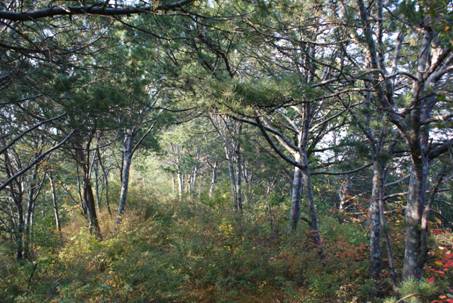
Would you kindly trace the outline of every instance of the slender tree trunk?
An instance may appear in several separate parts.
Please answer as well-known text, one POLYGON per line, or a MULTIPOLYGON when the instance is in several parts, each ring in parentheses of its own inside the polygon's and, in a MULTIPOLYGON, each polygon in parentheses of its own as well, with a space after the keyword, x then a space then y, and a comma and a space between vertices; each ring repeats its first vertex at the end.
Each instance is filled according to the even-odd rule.
POLYGON ((429 199, 427 202, 422 214, 421 225, 421 234, 420 255, 421 253, 420 260, 426 260, 428 253, 428 247, 429 225, 429 218, 431 211, 431 207, 435 199, 435 197, 439 190, 443 180, 447 172, 447 168, 445 166, 441 171, 437 177, 437 181, 431 191, 429 199))
POLYGON ((237 209, 237 202, 236 179, 236 175, 235 170, 233 157, 227 145, 225 144, 224 148, 228 166, 228 172, 230 180, 231 193, 233 198, 233 203, 234 209, 237 209))
POLYGON ((192 170, 188 176, 187 187, 187 191, 190 197, 192 195, 192 191, 193 177, 193 172, 192 170))
MULTIPOLYGON (((295 165, 294 172, 292 184, 291 195, 291 199, 290 222, 290 231, 296 231, 300 218, 300 204, 303 188, 303 182, 301 169, 295 165)), ((297 162, 300 162, 300 156, 295 156, 297 162)))
POLYGON ((199 167, 199 163, 198 163, 200 155, 199 150, 199 148, 196 148, 196 161, 192 168, 189 178, 189 182, 188 187, 189 187, 188 191, 191 196, 195 194, 196 194, 196 188, 198 173, 199 167))
POLYGON ((25 226, 25 222, 23 216, 23 211, 22 209, 18 209, 18 220, 17 229, 15 234, 16 246, 16 259, 18 260, 22 260, 25 258, 24 251, 24 240, 25 226))
POLYGON ((20 188, 17 194, 13 196, 16 208, 16 216, 17 214, 15 228, 14 237, 16 244, 16 259, 21 260, 25 259, 24 250, 24 244, 25 224, 24 215, 22 190, 21 192, 20 188))
MULTIPOLYGON (((99 146, 98 144, 96 147, 96 154, 98 162, 98 163, 101 167, 102 170, 104 183, 106 202, 107 209, 110 216, 111 217, 112 216, 111 207, 110 209, 109 190, 109 183, 108 179, 109 173, 108 169, 105 168, 107 167, 104 167, 100 151, 99 146)), ((99 143, 99 139, 98 137, 98 141, 99 143)))
POLYGON ((78 193, 80 201, 81 209, 82 207, 82 212, 84 216, 87 216, 87 212, 86 205, 84 200, 83 193, 82 182, 80 176, 80 172, 79 163, 76 167, 77 175, 77 181, 78 193))
POLYGON ((119 224, 121 223, 121 218, 124 213, 127 200, 128 189, 129 183, 129 178, 130 170, 132 159, 133 154, 132 153, 132 131, 128 129, 125 133, 123 144, 123 153, 121 179, 121 186, 119 203, 118 208, 118 213, 116 223, 119 224))
POLYGON ((184 192, 184 176, 178 167, 177 177, 178 181, 178 194, 179 200, 182 200, 182 196, 184 192))
POLYGON ((192 170, 192 172, 190 176, 189 183, 189 194, 192 195, 196 192, 196 185, 198 170, 198 165, 196 165, 192 170))
POLYGON ((30 192, 29 194, 29 198, 27 204, 27 208, 25 220, 24 240, 23 241, 24 258, 26 259, 30 258, 31 240, 32 227, 33 219, 32 221, 32 216, 34 209, 34 202, 32 198, 30 201, 30 192))
POLYGON ((86 148, 84 148, 80 138, 77 138, 80 140, 75 143, 75 152, 77 164, 81 170, 82 174, 82 178, 81 182, 82 192, 81 194, 82 198, 82 206, 85 210, 86 214, 88 220, 90 233, 94 234, 98 239, 102 239, 102 237, 96 211, 95 202, 90 175, 90 161, 89 157, 90 145, 91 140, 86 144, 86 148))
POLYGON ((215 161, 213 166, 212 167, 212 172, 210 186, 209 190, 209 194, 208 194, 210 198, 211 198, 214 192, 217 180, 217 169, 218 161, 215 161))
POLYGON ((56 190, 54 179, 51 172, 50 172, 48 176, 50 183, 52 198, 52 199, 53 208, 56 230, 57 228, 61 241, 63 237, 62 234, 61 223, 60 219, 59 208, 56 190))
POLYGON ((275 233, 275 226, 274 219, 271 202, 269 198, 270 193, 271 194, 273 186, 273 182, 272 182, 270 183, 269 183, 266 189, 266 197, 269 197, 265 200, 267 201, 266 205, 267 211, 269 218, 269 222, 272 233, 275 233))
POLYGON ((33 215, 35 207, 35 195, 36 187, 38 186, 37 182, 38 174, 38 164, 33 169, 30 177, 28 193, 27 208, 26 216, 25 220, 24 241, 24 258, 30 258, 31 249, 32 235, 33 215))
MULTIPOLYGON (((9 211, 10 215, 11 222, 13 227, 13 233, 11 233, 11 237, 15 243, 16 255, 16 259, 19 261, 25 259, 24 252, 24 237, 25 227, 23 199, 24 198, 23 183, 20 178, 8 184, 11 199, 14 201, 14 207, 8 204, 10 207, 9 211)), ((6 175, 10 178, 14 173, 14 169, 13 162, 10 157, 8 150, 4 154, 4 160, 6 175)))
POLYGON ((86 207, 89 224, 89 229, 91 233, 95 235, 97 239, 102 239, 102 237, 98 220, 96 210, 94 197, 90 177, 85 173, 83 180, 83 191, 84 203, 86 207))
POLYGON ((197 164, 197 168, 196 166, 193 176, 194 174, 193 179, 193 191, 195 194, 196 196, 199 192, 199 187, 198 182, 199 178, 198 177, 199 171, 199 167, 197 164))
POLYGON ((369 226, 370 230, 370 276, 375 279, 378 279, 380 274, 382 265, 381 246, 381 232, 382 228, 381 224, 380 207, 381 202, 383 198, 382 192, 383 186, 383 168, 381 164, 378 159, 375 159, 373 163, 372 192, 371 201, 369 209, 369 214, 370 222, 369 226))
MULTIPOLYGON (((343 213, 347 210, 348 206, 351 202, 350 185, 350 181, 349 177, 346 177, 346 178, 342 180, 338 195, 339 199, 338 212, 343 213)), ((340 223, 343 221, 342 219, 340 223)))
POLYGON ((403 270, 403 280, 411 277, 420 278, 422 274, 423 265, 425 260, 422 260, 421 243, 421 219, 425 204, 425 195, 427 187, 427 181, 429 164, 427 157, 422 155, 419 157, 416 155, 412 157, 412 169, 409 184, 408 200, 406 207, 406 224, 405 247, 403 270))
POLYGON ((109 186, 109 179, 108 181, 109 175, 109 173, 106 169, 103 174, 104 174, 105 192, 106 204, 108 212, 110 216, 111 218, 112 216, 112 212, 110 206, 109 186))
POLYGON ((245 184, 244 203, 249 204, 254 202, 252 198, 253 196, 253 182, 252 184, 253 178, 253 174, 250 170, 246 165, 246 163, 243 159, 242 163, 243 171, 243 176, 245 184))
POLYGON ((235 182, 236 180, 235 187, 235 193, 236 201, 235 205, 236 209, 242 212, 243 208, 242 187, 242 164, 241 157, 240 142, 238 142, 237 145, 235 155, 236 153, 236 167, 237 165, 236 171, 236 175, 235 182))
MULTIPOLYGON (((385 240, 385 244, 388 262, 389 272, 390 270, 390 276, 394 287, 396 287, 397 281, 397 275, 395 267, 394 262, 393 252, 391 239, 388 231, 388 227, 385 219, 384 208, 384 201, 383 197, 384 193, 384 189, 381 190, 382 196, 379 200, 379 206, 381 226, 383 236, 385 240)), ((384 188, 384 184, 382 184, 382 188, 384 188)))
POLYGON ((303 177, 303 182, 305 186, 306 190, 305 189, 306 197, 309 211, 310 223, 309 221, 310 232, 314 243, 318 248, 320 257, 324 259, 324 253, 322 245, 320 233, 319 229, 318 216, 315 203, 314 204, 313 189, 311 175, 309 169, 308 156, 305 149, 302 155, 302 159, 303 169, 301 170, 303 177))
POLYGON ((94 164, 95 180, 95 196, 96 206, 99 211, 100 209, 100 194, 99 177, 99 159, 97 159, 94 164))
POLYGON ((180 202, 184 193, 184 175, 182 169, 182 163, 180 146, 176 144, 171 144, 171 147, 173 151, 176 155, 176 159, 175 163, 176 167, 176 174, 178 185, 178 198, 180 202))

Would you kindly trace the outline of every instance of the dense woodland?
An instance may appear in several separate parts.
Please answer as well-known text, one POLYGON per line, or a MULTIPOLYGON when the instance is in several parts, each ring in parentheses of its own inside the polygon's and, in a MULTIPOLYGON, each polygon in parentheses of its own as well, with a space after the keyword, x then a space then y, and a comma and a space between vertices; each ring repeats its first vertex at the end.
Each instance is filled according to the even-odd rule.
POLYGON ((453 3, 448 0, 76 0, 2 0, 0 10, 0 302, 326 302, 453 303, 453 61, 453 3))

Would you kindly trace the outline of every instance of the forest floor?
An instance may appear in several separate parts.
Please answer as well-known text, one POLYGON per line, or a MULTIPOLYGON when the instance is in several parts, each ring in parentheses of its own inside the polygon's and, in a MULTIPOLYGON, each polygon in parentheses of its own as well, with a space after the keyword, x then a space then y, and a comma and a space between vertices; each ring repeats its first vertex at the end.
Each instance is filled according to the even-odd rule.
MULTIPOLYGON (((367 231, 363 224, 342 222, 332 216, 323 216, 321 228, 326 257, 321 261, 303 223, 297 234, 287 235, 286 209, 276 205, 272 210, 258 208, 239 215, 230 210, 226 203, 214 206, 202 202, 169 200, 157 203, 152 199, 141 206, 132 205, 118 230, 106 211, 101 213, 103 241, 98 241, 83 228, 84 222, 82 217, 66 225, 63 231, 64 245, 56 234, 45 236, 36 231, 36 259, 17 266, 10 256, 0 255, 2 281, 0 285, 0 302, 308 302, 384 302, 384 297, 396 295, 391 285, 388 270, 384 269, 382 282, 376 283, 368 278, 368 260, 367 231)), ((428 273, 429 277, 424 287, 436 284, 433 290, 422 290, 429 292, 429 302, 448 302, 448 280, 452 275, 451 233, 438 232, 438 242, 435 254, 442 257, 433 258, 428 273)), ((399 256, 403 253, 400 245, 395 245, 395 254, 399 256)))

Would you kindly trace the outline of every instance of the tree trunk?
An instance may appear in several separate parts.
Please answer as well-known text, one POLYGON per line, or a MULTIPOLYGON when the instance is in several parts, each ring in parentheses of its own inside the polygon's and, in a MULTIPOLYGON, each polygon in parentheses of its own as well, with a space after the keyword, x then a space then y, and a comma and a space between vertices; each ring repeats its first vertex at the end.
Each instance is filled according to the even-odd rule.
POLYGON ((109 171, 105 170, 103 174, 104 174, 105 192, 106 204, 108 212, 110 216, 111 218, 112 216, 112 212, 110 206, 109 186, 109 179, 108 181, 109 175, 109 171))
MULTIPOLYGON (((104 183, 105 189, 106 204, 109 215, 112 216, 111 207, 110 209, 109 192, 109 183, 108 179, 109 171, 105 168, 103 164, 101 155, 99 147, 99 145, 97 145, 96 148, 96 154, 98 162, 98 163, 101 167, 102 170, 104 183)), ((99 138, 98 141, 99 143, 99 138)))
POLYGON ((225 151, 225 155, 227 160, 228 166, 228 175, 229 173, 231 192, 233 200, 233 205, 234 209, 237 209, 237 202, 236 179, 236 175, 235 170, 233 157, 231 152, 226 144, 225 145, 224 147, 225 151))
MULTIPOLYGON (((12 223, 13 229, 11 236, 15 243, 16 255, 17 261, 25 259, 24 252, 24 245, 25 219, 23 202, 24 194, 22 177, 21 179, 17 179, 9 184, 8 185, 9 190, 11 199, 14 201, 15 210, 13 210, 13 207, 10 207, 10 219, 12 223)), ((8 150, 4 154, 4 161, 6 174, 9 178, 14 174, 14 170, 18 170, 14 168, 12 159, 11 159, 8 150)))
POLYGON ((306 188, 305 192, 309 211, 310 222, 309 223, 310 232, 314 243, 319 250, 319 254, 321 258, 324 258, 324 252, 322 246, 319 228, 318 217, 315 202, 314 204, 313 190, 310 171, 309 170, 308 156, 305 150, 302 154, 302 159, 303 169, 301 170, 303 177, 303 182, 306 188))
POLYGON ((82 199, 82 206, 86 212, 86 216, 88 220, 90 233, 95 235, 97 239, 102 239, 101 233, 97 216, 93 191, 91 183, 90 172, 90 161, 89 157, 90 149, 90 141, 86 144, 86 148, 84 148, 80 137, 79 138, 75 137, 80 141, 76 141, 75 146, 75 157, 77 162, 78 168, 80 168, 82 175, 82 182, 81 186, 82 191, 81 195, 82 199))
POLYGON ((25 222, 24 217, 23 200, 23 196, 20 188, 17 194, 13 196, 16 207, 16 211, 17 219, 15 226, 14 238, 16 243, 16 259, 21 260, 25 259, 24 248, 25 222))
POLYGON ((37 164, 33 169, 30 177, 29 184, 28 194, 27 209, 25 221, 24 240, 24 258, 30 258, 32 242, 32 234, 33 218, 35 207, 35 201, 36 197, 35 194, 37 190, 38 168, 37 164))
POLYGON ((80 176, 80 170, 79 165, 83 165, 80 163, 78 163, 77 168, 77 181, 78 193, 79 197, 83 215, 86 216, 87 214, 86 203, 85 205, 83 194, 82 182, 80 176))
POLYGON ((267 187, 266 190, 266 198, 267 196, 266 203, 266 207, 269 219, 269 223, 270 227, 272 233, 275 234, 276 230, 275 228, 274 217, 272 209, 271 201, 269 198, 270 195, 272 191, 273 185, 274 185, 273 182, 270 182, 267 187))
MULTIPOLYGON (((384 200, 383 198, 384 192, 383 188, 381 191, 382 195, 382 197, 379 201, 379 206, 381 226, 383 236, 384 236, 387 255, 388 263, 390 274, 391 279, 394 287, 396 287, 397 281, 397 276, 395 268, 394 261, 392 245, 391 239, 387 228, 387 224, 385 219, 384 208, 384 200)), ((384 185, 383 183, 382 186, 384 185)))
POLYGON ((94 164, 95 180, 95 190, 96 206, 99 211, 100 209, 100 195, 99 176, 99 159, 97 159, 94 164))
POLYGON ((182 196, 184 192, 184 176, 178 167, 177 177, 178 181, 178 194, 179 200, 182 200, 182 196))
POLYGON ((177 144, 171 144, 171 147, 173 151, 176 155, 176 159, 175 163, 176 167, 176 171, 178 186, 178 198, 181 202, 184 191, 184 175, 182 169, 182 163, 180 146, 177 144))
POLYGON ((217 180, 217 167, 218 163, 219 162, 215 161, 213 166, 212 167, 212 172, 210 185, 209 192, 208 194, 210 198, 211 198, 214 192, 217 180))
POLYGON ((381 164, 378 159, 375 159, 373 163, 372 192, 369 210, 369 214, 370 222, 369 226, 370 230, 370 269, 369 267, 370 276, 375 279, 378 279, 380 274, 382 265, 381 246, 381 232, 382 228, 381 224, 380 207, 381 202, 383 198, 382 190, 383 188, 383 168, 381 164))
POLYGON ((123 153, 121 177, 121 186, 117 218, 116 223, 119 224, 121 223, 121 218, 124 213, 127 200, 128 189, 129 183, 129 178, 130 170, 132 159, 133 154, 132 153, 132 130, 127 130, 124 135, 123 148, 123 153))
POLYGON ((341 181, 341 183, 338 194, 339 199, 339 203, 338 208, 339 213, 344 213, 347 209, 349 206, 351 202, 350 185, 350 179, 351 178, 347 177, 341 181))
MULTIPOLYGON (((302 194, 303 188, 303 182, 301 169, 295 165, 294 172, 292 184, 291 195, 291 199, 290 222, 290 231, 294 231, 297 229, 298 223, 300 219, 300 202, 302 194)), ((300 157, 298 155, 295 160, 298 162, 300 161, 300 157)))
POLYGON ((15 237, 16 243, 16 259, 18 260, 22 260, 25 258, 24 249, 24 240, 25 226, 25 222, 23 216, 23 211, 21 206, 19 210, 18 208, 18 223, 16 229, 15 237))
POLYGON ((59 207, 57 197, 56 189, 53 176, 52 177, 52 173, 48 173, 50 174, 48 175, 50 183, 52 198, 53 209, 55 221, 55 226, 58 231, 61 241, 63 237, 62 234, 61 225, 59 211, 59 207))
POLYGON ((428 158, 422 154, 420 156, 416 155, 412 155, 412 169, 409 184, 408 199, 406 209, 406 224, 405 247, 403 270, 403 280, 411 277, 420 278, 422 275, 423 266, 425 260, 422 259, 421 244, 421 220, 425 204, 425 195, 427 187, 427 182, 429 167, 428 158))
POLYGON ((192 171, 189 182, 189 191, 190 195, 193 195, 196 191, 196 184, 198 172, 198 165, 195 165, 192 171))
POLYGON ((235 190, 235 195, 236 199, 235 204, 235 208, 241 212, 242 212, 243 208, 242 187, 242 164, 241 157, 240 142, 237 142, 236 150, 235 152, 236 158, 235 156, 236 163, 237 169, 236 167, 235 190))
POLYGON ((429 218, 431 211, 431 207, 434 202, 436 194, 438 193, 448 169, 447 167, 443 167, 440 173, 438 174, 436 182, 434 186, 431 191, 429 199, 426 204, 423 211, 421 221, 421 234, 420 255, 421 253, 420 260, 426 260, 428 253, 428 247, 429 225, 429 218))
POLYGON ((83 192, 84 202, 87 212, 90 233, 94 234, 98 239, 102 239, 102 237, 97 216, 94 197, 90 177, 85 173, 83 180, 83 192))

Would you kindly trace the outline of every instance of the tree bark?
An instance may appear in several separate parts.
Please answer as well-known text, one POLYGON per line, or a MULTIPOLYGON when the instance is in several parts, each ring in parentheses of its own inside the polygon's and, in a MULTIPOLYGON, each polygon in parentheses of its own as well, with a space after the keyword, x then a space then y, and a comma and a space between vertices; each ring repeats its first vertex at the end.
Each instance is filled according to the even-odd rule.
POLYGON ((238 138, 237 140, 236 149, 235 153, 236 167, 235 190, 235 195, 236 199, 235 206, 236 210, 242 212, 243 208, 242 186, 242 173, 241 148, 240 143, 238 138))
POLYGON ((23 216, 23 212, 22 205, 20 205, 17 210, 18 219, 18 223, 16 229, 15 237, 16 243, 16 258, 17 260, 21 260, 25 259, 24 248, 24 242, 25 226, 25 222, 23 216))
POLYGON ((89 224, 90 233, 94 234, 98 239, 102 239, 101 231, 100 228, 97 216, 94 197, 91 182, 89 176, 85 175, 83 179, 83 191, 84 203, 86 207, 89 224))
POLYGON ((227 146, 225 144, 224 150, 225 148, 225 153, 227 161, 228 167, 228 172, 230 180, 230 185, 233 202, 234 209, 236 209, 237 204, 237 200, 236 193, 237 195, 236 188, 236 176, 234 166, 234 161, 230 152, 227 146))
MULTIPOLYGON (((12 231, 11 236, 15 243, 16 255, 16 260, 20 261, 24 259, 24 233, 25 227, 24 214, 23 203, 24 193, 23 188, 22 175, 20 178, 16 178, 11 182, 7 184, 8 188, 10 192, 10 196, 14 202, 15 209, 13 211, 13 207, 10 208, 10 216, 12 224, 12 231)), ((9 179, 14 175, 14 166, 8 150, 4 154, 4 161, 6 174, 9 179)), ((13 157, 16 153, 13 153, 13 157)))
POLYGON ((178 198, 181 202, 184 191, 184 175, 182 169, 182 163, 180 146, 176 144, 171 144, 171 147, 173 151, 176 155, 176 159, 175 163, 176 167, 176 171, 178 186, 178 198))
MULTIPOLYGON (((426 204, 423 211, 421 221, 421 236, 420 253, 420 257, 422 260, 426 260, 428 253, 428 247, 429 225, 429 218, 431 211, 431 207, 434 201, 436 194, 438 193, 443 180, 448 170, 444 167, 441 171, 437 177, 437 180, 431 192, 429 199, 426 204)), ((421 267, 424 264, 420 264, 421 267)))
POLYGON ((316 207, 313 196, 313 188, 311 179, 311 175, 309 169, 308 156, 305 150, 302 155, 302 159, 303 169, 301 170, 303 178, 303 182, 305 186, 305 191, 309 212, 309 216, 310 220, 309 225, 311 235, 314 243, 319 250, 319 254, 321 258, 324 258, 324 253, 322 245, 320 233, 319 228, 318 217, 316 207))
POLYGON ((127 200, 128 189, 129 185, 129 180, 130 170, 132 159, 133 154, 132 153, 132 141, 133 137, 132 130, 127 129, 124 135, 123 146, 123 153, 121 177, 121 186, 117 217, 116 224, 121 224, 121 218, 124 213, 127 200))
POLYGON ((95 181, 95 190, 96 206, 99 211, 100 209, 100 195, 99 176, 99 159, 96 159, 95 163, 94 163, 95 181))
MULTIPOLYGON (((292 184, 291 195, 291 200, 290 223, 290 231, 296 231, 300 218, 300 202, 302 194, 303 188, 303 182, 301 169, 297 166, 294 167, 294 172, 292 184)), ((296 161, 300 162, 300 156, 297 155, 295 158, 296 161)))
POLYGON ((101 167, 103 175, 105 190, 106 204, 109 215, 112 216, 111 207, 110 209, 109 192, 109 180, 108 182, 109 171, 104 166, 101 155, 99 147, 99 145, 97 145, 96 148, 96 154, 98 162, 101 167))
POLYGON ((37 186, 38 186, 37 182, 38 174, 38 166, 35 166, 32 171, 32 173, 30 177, 28 193, 27 209, 25 221, 24 240, 24 258, 30 258, 32 237, 32 233, 33 217, 35 206, 35 191, 37 186))
POLYGON ((178 179, 178 194, 179 200, 182 200, 182 196, 184 193, 184 176, 182 172, 178 169, 177 177, 178 179))
POLYGON ((371 277, 377 280, 380 274, 382 265, 381 236, 382 227, 381 224, 381 217, 380 206, 382 203, 383 196, 382 192, 383 186, 383 168, 381 163, 376 158, 373 163, 372 192, 371 201, 369 209, 370 227, 370 267, 369 269, 371 277))
POLYGON ((104 5, 87 5, 73 6, 69 5, 65 7, 61 6, 55 6, 44 8, 27 11, 23 11, 17 12, 18 11, 0 10, 0 19, 3 19, 13 21, 33 21, 38 19, 59 16, 84 15, 118 16, 126 15, 128 16, 134 14, 148 14, 151 12, 160 11, 167 12, 165 11, 177 10, 190 3, 194 0, 178 0, 173 3, 163 3, 156 6, 152 5, 148 5, 143 7, 129 6, 126 5, 122 7, 111 7, 104 5))
POLYGON ((48 176, 50 183, 52 198, 52 202, 54 215, 55 221, 55 226, 59 234, 61 241, 63 237, 62 234, 61 223, 60 219, 59 208, 55 184, 53 176, 51 172, 49 172, 48 176))
POLYGON ((384 212, 384 184, 382 184, 382 191, 381 189, 382 196, 379 200, 380 222, 383 236, 385 240, 385 244, 390 274, 391 279, 394 287, 396 287, 397 281, 397 274, 395 269, 392 245, 391 239, 389 234, 387 225, 384 212))
POLYGON ((215 161, 212 167, 212 172, 210 185, 209 192, 208 194, 210 198, 212 197, 215 190, 215 188, 217 180, 217 169, 218 161, 215 161))
POLYGON ((95 238, 102 239, 102 237, 97 215, 94 196, 91 182, 90 173, 90 158, 89 160, 91 137, 88 141, 85 148, 81 137, 76 135, 75 142, 75 156, 77 164, 80 169, 82 174, 81 187, 82 206, 86 214, 88 220, 89 228, 90 233, 95 235, 95 238))
POLYGON ((409 187, 405 219, 406 217, 405 248, 403 270, 403 278, 406 279, 410 277, 421 278, 423 266, 425 260, 422 260, 421 243, 421 221, 422 215, 425 205, 425 195, 427 187, 427 180, 429 167, 428 160, 426 156, 421 155, 421 157, 412 157, 412 169, 409 183, 409 187))
POLYGON ((267 196, 266 202, 266 206, 269 219, 269 223, 270 227, 272 233, 275 234, 276 230, 274 221, 275 221, 272 209, 271 200, 269 199, 269 195, 271 194, 273 186, 274 186, 274 180, 267 185, 266 192, 266 198, 267 196))

